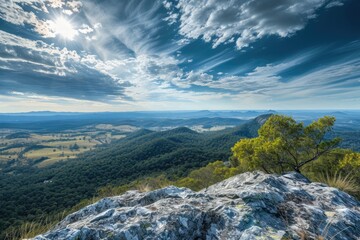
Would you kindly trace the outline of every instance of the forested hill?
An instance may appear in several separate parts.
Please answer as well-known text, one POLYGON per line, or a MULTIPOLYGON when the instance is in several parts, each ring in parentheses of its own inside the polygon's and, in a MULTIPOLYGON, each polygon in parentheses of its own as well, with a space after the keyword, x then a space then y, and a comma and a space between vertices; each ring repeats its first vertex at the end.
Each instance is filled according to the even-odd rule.
POLYGON ((216 160, 227 160, 230 155, 230 148, 242 137, 255 137, 260 126, 271 115, 262 115, 235 128, 214 132, 198 133, 184 127, 161 132, 155 132, 147 130, 141 130, 104 148, 88 152, 77 159, 57 163, 45 168, 40 169, 27 167, 16 169, 10 174, 1 173, 0 182, 0 231, 22 220, 32 220, 40 215, 60 211, 76 204, 82 199, 92 197, 98 188, 107 184, 123 184, 138 178, 159 174, 164 174, 171 178, 185 176, 190 170, 201 167, 216 160))

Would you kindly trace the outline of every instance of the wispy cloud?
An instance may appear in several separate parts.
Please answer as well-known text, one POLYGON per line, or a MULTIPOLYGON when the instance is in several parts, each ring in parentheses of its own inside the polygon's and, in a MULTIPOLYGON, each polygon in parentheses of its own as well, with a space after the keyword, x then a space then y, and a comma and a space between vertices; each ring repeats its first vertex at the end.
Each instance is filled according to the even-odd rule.
MULTIPOLYGON (((295 77, 291 82, 281 85, 280 91, 284 94, 295 97, 320 95, 318 96, 329 96, 335 93, 343 93, 349 92, 360 91, 360 57, 358 57, 353 59, 342 62, 331 64, 327 66, 319 68, 313 70, 308 73, 295 77)), ((347 97, 354 97, 354 95, 350 95, 347 97)))
POLYGON ((114 58, 113 53, 129 53, 135 55, 153 54, 160 55, 159 50, 166 51, 163 45, 173 48, 167 41, 169 39, 163 40, 159 39, 161 35, 165 33, 162 17, 163 16, 159 11, 162 6, 159 1, 136 0, 130 1, 116 1, 107 1, 100 5, 90 1, 83 2, 84 11, 91 24, 101 23, 102 27, 96 32, 97 41, 92 44, 97 44, 96 48, 99 54, 105 58, 114 58), (125 48, 127 51, 123 52, 125 48))
MULTIPOLYGON (((217 77, 204 71, 192 71, 184 75, 184 79, 180 79, 177 83, 178 86, 188 88, 194 85, 207 87, 213 89, 226 90, 238 93, 262 92, 266 89, 271 88, 280 84, 282 78, 280 73, 305 62, 311 58, 318 50, 316 49, 311 51, 289 58, 277 63, 268 64, 264 66, 258 66, 243 75, 233 75, 223 76, 219 73, 217 77)), ((209 61, 212 62, 211 58, 209 61)))

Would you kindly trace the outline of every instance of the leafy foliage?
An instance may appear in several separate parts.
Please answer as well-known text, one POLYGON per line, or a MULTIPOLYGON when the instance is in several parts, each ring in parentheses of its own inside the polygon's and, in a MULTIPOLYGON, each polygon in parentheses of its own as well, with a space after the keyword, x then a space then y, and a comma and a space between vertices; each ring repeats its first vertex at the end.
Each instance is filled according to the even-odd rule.
POLYGON ((352 152, 347 154, 346 154, 342 160, 340 161, 339 166, 341 169, 348 168, 356 169, 360 169, 360 153, 352 152))
POLYGON ((317 120, 306 126, 302 123, 298 123, 290 117, 277 115, 272 115, 259 130, 259 135, 257 138, 240 140, 232 149, 235 157, 240 161, 240 165, 246 166, 250 169, 260 168, 266 172, 283 172, 292 170, 299 172, 303 166, 317 159, 322 155, 328 152, 337 146, 340 142, 340 138, 326 139, 326 134, 331 131, 335 122, 335 118, 326 116, 317 120))

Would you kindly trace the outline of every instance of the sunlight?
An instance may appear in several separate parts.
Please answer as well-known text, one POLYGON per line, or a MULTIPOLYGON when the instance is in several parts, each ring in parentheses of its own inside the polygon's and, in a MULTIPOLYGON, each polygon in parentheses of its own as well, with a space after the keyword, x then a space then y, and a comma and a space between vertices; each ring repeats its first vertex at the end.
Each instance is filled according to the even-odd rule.
POLYGON ((69 40, 73 40, 76 35, 77 35, 77 31, 73 28, 72 23, 63 17, 60 17, 54 22, 53 29, 56 35, 58 35, 64 38, 69 40))

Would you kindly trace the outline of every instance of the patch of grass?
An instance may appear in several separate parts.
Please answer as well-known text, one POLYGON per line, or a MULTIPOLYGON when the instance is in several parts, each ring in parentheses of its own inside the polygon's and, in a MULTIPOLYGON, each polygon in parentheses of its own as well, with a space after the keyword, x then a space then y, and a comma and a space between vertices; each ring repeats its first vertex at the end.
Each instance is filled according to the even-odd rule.
POLYGON ((138 181, 135 185, 135 187, 138 191, 143 192, 148 192, 157 189, 163 188, 173 184, 170 180, 167 179, 164 175, 160 175, 160 176, 153 178, 148 178, 138 181))
POLYGON ((95 197, 83 200, 71 208, 62 212, 56 214, 50 215, 45 215, 41 217, 36 220, 29 222, 23 222, 20 226, 12 227, 8 228, 5 232, 5 240, 12 240, 27 239, 32 238, 38 235, 43 234, 52 229, 61 221, 68 215, 77 211, 81 209, 102 199, 102 197, 95 197))
POLYGON ((30 222, 25 222, 19 226, 13 227, 8 228, 5 232, 5 240, 12 240, 25 239, 32 238, 38 235, 46 232, 56 226, 56 224, 64 218, 64 217, 69 213, 64 211, 64 212, 49 216, 44 216, 39 218, 38 220, 30 222))
POLYGON ((347 173, 349 174, 344 175, 339 172, 337 172, 333 174, 326 173, 320 174, 316 177, 316 181, 318 181, 326 184, 331 187, 337 188, 343 191, 353 195, 359 195, 360 191, 360 186, 359 188, 358 184, 352 175, 352 173, 347 173))

